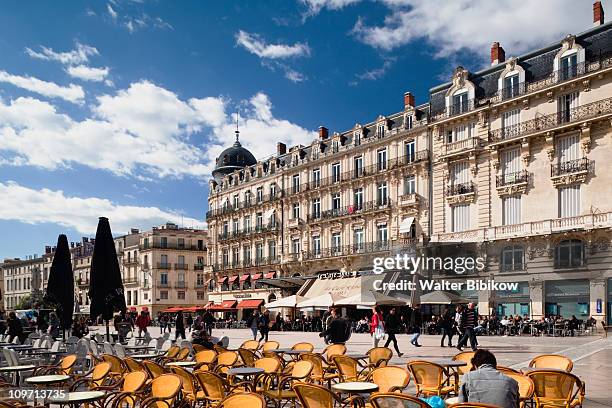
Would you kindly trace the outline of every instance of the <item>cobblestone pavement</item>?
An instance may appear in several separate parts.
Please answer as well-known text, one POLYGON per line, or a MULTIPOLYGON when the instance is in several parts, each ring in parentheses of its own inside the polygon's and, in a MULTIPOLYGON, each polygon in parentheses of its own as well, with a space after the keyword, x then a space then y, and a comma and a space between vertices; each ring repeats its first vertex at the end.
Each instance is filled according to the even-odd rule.
MULTIPOLYGON (((534 356, 549 353, 563 354, 573 359, 575 364, 573 372, 586 382, 587 400, 583 406, 589 408, 612 407, 612 338, 604 339, 597 336, 568 337, 558 338, 522 336, 516 337, 478 336, 479 347, 488 349, 496 355, 498 364, 518 368, 525 367, 534 356)), ((405 354, 400 358, 395 354, 390 364, 405 365, 408 359, 443 357, 451 357, 459 351, 455 348, 440 347, 440 336, 421 335, 419 341, 424 347, 417 348, 411 345, 409 335, 398 335, 399 349, 405 354)), ((269 338, 280 342, 281 347, 288 347, 300 341, 312 342, 317 350, 323 349, 325 345, 322 339, 315 332, 270 332, 269 338)), ((244 340, 253 338, 249 329, 215 329, 212 335, 217 337, 228 336, 230 340, 230 347, 238 347, 244 340)), ((367 334, 353 334, 347 344, 348 351, 358 353, 365 352, 372 347, 372 338, 367 334)), ((153 336, 159 335, 159 328, 155 327, 150 329, 153 336)), ((456 344, 455 337, 452 344, 456 344)))

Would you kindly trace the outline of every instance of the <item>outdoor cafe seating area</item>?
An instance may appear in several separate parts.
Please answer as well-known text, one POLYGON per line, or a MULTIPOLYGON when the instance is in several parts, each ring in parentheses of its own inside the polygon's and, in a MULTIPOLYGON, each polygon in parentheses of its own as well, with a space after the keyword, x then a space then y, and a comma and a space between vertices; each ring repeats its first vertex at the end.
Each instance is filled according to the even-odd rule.
MULTIPOLYGON (((35 405, 110 407, 169 407, 253 408, 295 406, 307 408, 351 407, 356 408, 430 408, 425 399, 439 396, 438 402, 450 407, 488 406, 457 402, 463 375, 471 370, 472 352, 462 352, 451 358, 437 359, 394 358, 390 348, 376 347, 362 354, 351 352, 350 345, 333 344, 317 351, 312 343, 303 342, 284 347, 276 341, 260 342, 249 340, 238 346, 229 344, 228 338, 220 339, 212 350, 183 339, 174 343, 167 334, 155 339, 148 337, 130 337, 126 344, 108 342, 98 332, 86 338, 61 340, 43 336, 30 335, 24 344, 5 337, 0 339, 4 360, 0 369, 0 390, 23 386, 65 389, 67 395, 37 400, 35 405)), ((532 359, 529 366, 520 368, 498 367, 505 374, 515 379, 519 385, 521 407, 580 407, 585 397, 585 383, 572 373, 573 363, 569 358, 559 355, 542 355, 532 359)), ((0 407, 28 407, 24 401, 4 397, 0 402, 0 407)))

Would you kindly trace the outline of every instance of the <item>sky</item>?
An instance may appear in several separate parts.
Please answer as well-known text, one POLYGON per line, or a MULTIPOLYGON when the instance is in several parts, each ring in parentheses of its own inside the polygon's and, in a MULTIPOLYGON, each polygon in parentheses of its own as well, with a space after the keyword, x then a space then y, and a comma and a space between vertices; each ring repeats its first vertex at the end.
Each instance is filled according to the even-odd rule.
POLYGON ((53 245, 62 232, 73 242, 94 234, 99 215, 109 217, 114 234, 123 234, 132 227, 144 229, 170 221, 188 227, 204 228, 209 178, 218 154, 233 142, 237 112, 241 143, 261 159, 273 154, 280 140, 289 146, 311 143, 321 125, 338 132, 401 110, 405 91, 414 93, 418 104, 427 102, 429 88, 448 81, 457 64, 474 72, 488 65, 491 42, 500 41, 508 58, 562 39, 566 34, 582 32, 592 26, 591 0, 302 0, 196 1, 132 0, 37 2, 10 0, 0 2, 0 259, 40 254, 46 245, 53 245))

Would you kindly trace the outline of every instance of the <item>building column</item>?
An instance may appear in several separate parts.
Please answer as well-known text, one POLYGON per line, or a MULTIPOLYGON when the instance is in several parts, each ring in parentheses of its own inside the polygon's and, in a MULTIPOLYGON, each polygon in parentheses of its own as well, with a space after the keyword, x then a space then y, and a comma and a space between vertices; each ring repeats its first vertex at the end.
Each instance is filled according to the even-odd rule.
POLYGON ((590 307, 589 312, 592 317, 599 321, 605 321, 606 317, 606 306, 607 308, 606 298, 607 290, 606 279, 594 279, 590 281, 590 307))
POLYGON ((478 290, 478 310, 480 315, 484 315, 489 316, 491 315, 492 308, 491 295, 491 291, 487 290, 478 290))
POLYGON ((541 318, 544 314, 545 303, 544 300, 544 282, 540 280, 534 280, 529 282, 530 296, 531 301, 530 306, 530 311, 531 319, 536 320, 541 318))

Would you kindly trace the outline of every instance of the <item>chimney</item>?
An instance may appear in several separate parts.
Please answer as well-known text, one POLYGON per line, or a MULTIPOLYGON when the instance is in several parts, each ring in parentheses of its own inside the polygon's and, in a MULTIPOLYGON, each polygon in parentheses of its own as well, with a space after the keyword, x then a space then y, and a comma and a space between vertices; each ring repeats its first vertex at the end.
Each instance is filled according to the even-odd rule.
POLYGON ((328 138, 328 130, 326 127, 320 126, 319 129, 319 135, 321 140, 324 140, 328 138))
POLYGON ((286 144, 282 143, 283 142, 278 142, 277 145, 277 155, 280 156, 286 154, 287 149, 286 148, 286 144))
POLYGON ((409 92, 405 92, 404 97, 404 102, 405 108, 412 107, 414 108, 415 104, 415 98, 413 94, 409 92))
POLYGON ((601 1, 595 1, 593 4, 593 25, 595 26, 599 26, 604 24, 604 10, 601 1))
POLYGON ((505 53, 504 48, 500 46, 499 42, 495 42, 492 44, 491 51, 491 66, 496 65, 505 61, 505 53))

